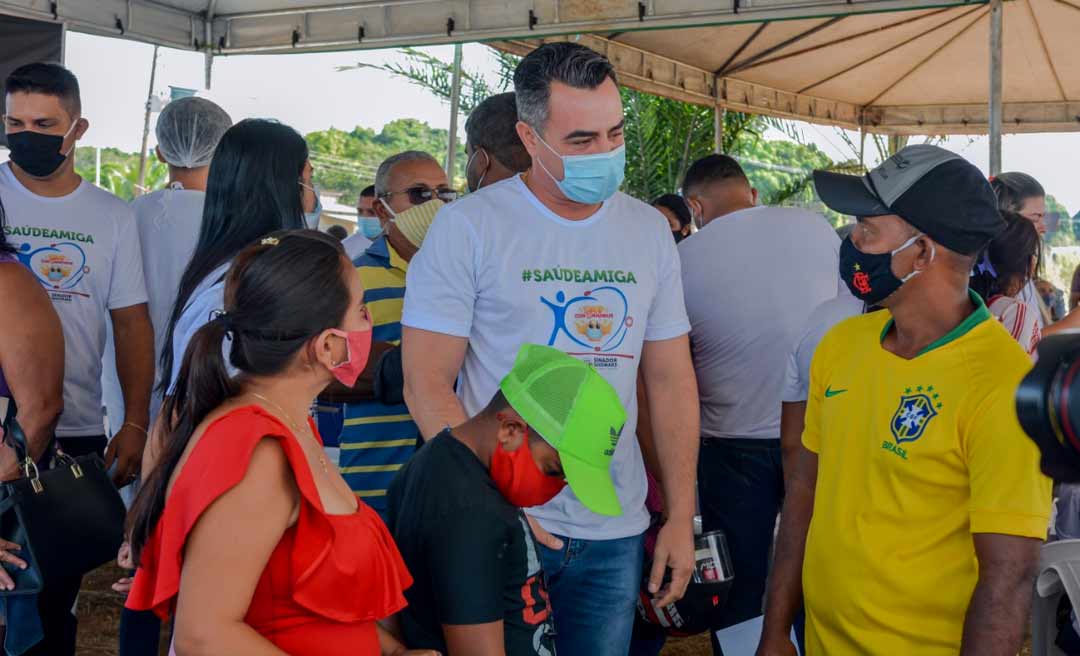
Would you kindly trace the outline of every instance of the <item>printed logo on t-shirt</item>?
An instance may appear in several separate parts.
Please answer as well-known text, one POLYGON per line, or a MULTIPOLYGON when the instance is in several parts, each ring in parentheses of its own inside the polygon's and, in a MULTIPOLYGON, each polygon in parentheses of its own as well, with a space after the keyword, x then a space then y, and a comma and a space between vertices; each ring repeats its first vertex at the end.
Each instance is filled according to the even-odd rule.
MULTIPOLYGON (((578 357, 588 356, 595 368, 616 368, 620 359, 635 359, 633 353, 620 353, 629 331, 634 326, 634 319, 630 314, 627 296, 618 288, 610 284, 586 290, 578 296, 569 297, 560 289, 552 300, 543 295, 538 298, 552 313, 552 328, 547 344, 551 346, 567 347, 567 353, 578 357), (561 337, 564 341, 561 346, 557 344, 561 337)), ((631 271, 628 276, 633 279, 631 271)))
POLYGON ((915 441, 922 437, 933 419, 938 415, 943 406, 940 395, 933 385, 925 386, 920 385, 913 388, 909 387, 904 390, 890 423, 890 429, 896 444, 887 441, 883 442, 882 448, 907 460, 907 450, 899 446, 904 443, 915 441))
POLYGON ((555 656, 554 632, 550 617, 550 603, 541 565, 531 531, 523 516, 519 514, 518 518, 524 535, 524 541, 526 546, 527 578, 521 589, 523 604, 522 619, 526 625, 536 627, 532 637, 532 646, 536 656, 555 656))
POLYGON ((87 256, 82 244, 95 244, 93 235, 71 231, 25 226, 5 228, 5 233, 17 247, 16 255, 21 263, 28 268, 50 293, 54 300, 70 301, 72 296, 79 296, 89 298, 88 294, 74 290, 89 272, 90 268, 87 264, 87 256), (18 245, 14 237, 32 237, 50 239, 59 239, 35 249, 29 241, 18 245))

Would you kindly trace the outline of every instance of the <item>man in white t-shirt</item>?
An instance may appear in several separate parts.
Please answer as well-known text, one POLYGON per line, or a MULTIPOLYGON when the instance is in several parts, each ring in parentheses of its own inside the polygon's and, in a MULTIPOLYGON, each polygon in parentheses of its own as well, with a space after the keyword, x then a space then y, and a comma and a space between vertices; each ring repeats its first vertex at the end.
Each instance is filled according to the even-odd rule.
POLYGON ((840 240, 823 216, 801 209, 757 206, 757 195, 739 164, 726 155, 710 155, 692 164, 683 183, 683 191, 702 229, 679 245, 687 311, 690 318, 693 359, 700 391, 702 440, 697 477, 704 530, 724 530, 737 576, 727 603, 713 630, 720 629, 761 615, 773 531, 784 493, 780 444, 780 405, 786 358, 814 307, 836 295, 841 285, 838 266, 840 240))
MULTIPOLYGON (((131 204, 135 214, 141 249, 150 315, 154 331, 154 361, 161 357, 166 333, 182 275, 194 250, 199 235, 210 163, 218 142, 232 124, 231 118, 221 107, 204 98, 190 97, 176 100, 168 104, 160 114, 155 129, 158 144, 156 150, 158 159, 169 166, 169 183, 166 188, 136 198, 131 204)), ((106 341, 103 384, 110 434, 116 434, 124 424, 123 398, 117 374, 112 339, 106 341)), ((153 425, 161 404, 160 381, 156 375, 151 399, 149 421, 153 425)))
POLYGON ((546 505, 529 509, 549 587, 560 655, 623 656, 627 653, 642 575, 643 535, 650 519, 645 509, 646 478, 636 434, 636 383, 639 369, 644 372, 658 447, 669 520, 660 532, 648 586, 662 606, 682 596, 694 563, 692 529, 698 412, 677 254, 665 219, 658 211, 617 191, 624 174, 623 112, 613 67, 604 57, 578 44, 556 43, 542 45, 523 59, 514 74, 520 136, 533 161, 526 173, 486 187, 442 209, 410 266, 402 324, 406 400, 423 436, 429 439, 446 427, 459 425, 486 405, 524 342, 551 345, 590 363, 616 388, 627 411, 627 423, 613 453, 612 474, 621 515, 612 517, 592 513, 567 489, 546 505), (672 569, 671 585, 661 587, 665 566, 672 569))
MULTIPOLYGON (((69 71, 57 64, 30 64, 15 70, 6 80, 4 124, 12 161, 0 166, 0 197, 7 215, 6 238, 18 249, 17 255, 48 292, 60 318, 65 339, 64 409, 55 432, 61 447, 72 456, 104 451, 107 465, 115 465, 113 479, 121 485, 134 481, 145 442, 150 393, 153 377, 153 333, 148 312, 138 231, 128 204, 82 180, 74 170, 74 147, 90 126, 81 115, 78 81, 69 71), (105 451, 101 382, 102 359, 109 322, 115 335, 118 370, 127 419, 105 451)), ((45 637, 29 654, 73 654, 77 622, 70 612, 81 581, 77 578, 52 583, 38 596, 45 637)))

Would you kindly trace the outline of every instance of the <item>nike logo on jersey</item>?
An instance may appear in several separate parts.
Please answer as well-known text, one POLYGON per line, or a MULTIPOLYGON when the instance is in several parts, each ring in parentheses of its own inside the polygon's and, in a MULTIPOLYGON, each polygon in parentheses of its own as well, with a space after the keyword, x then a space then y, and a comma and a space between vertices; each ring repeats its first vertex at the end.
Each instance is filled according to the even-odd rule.
POLYGON ((849 391, 846 389, 833 390, 829 385, 825 391, 825 398, 831 398, 849 391))

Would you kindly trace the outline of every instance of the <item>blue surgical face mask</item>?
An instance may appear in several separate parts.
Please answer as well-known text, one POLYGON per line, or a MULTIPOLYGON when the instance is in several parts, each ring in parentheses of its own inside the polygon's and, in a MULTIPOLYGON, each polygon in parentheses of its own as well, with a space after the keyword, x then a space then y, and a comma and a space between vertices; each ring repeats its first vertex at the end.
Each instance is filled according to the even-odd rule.
POLYGON ((357 228, 364 237, 373 240, 379 236, 382 232, 382 227, 378 217, 358 217, 357 228))
POLYGON ((542 139, 538 132, 534 130, 537 139, 562 160, 564 172, 563 180, 557 180, 538 158, 534 158, 569 200, 585 204, 598 204, 613 196, 623 181, 625 172, 625 146, 621 145, 609 152, 583 155, 561 155, 542 139))
POLYGON ((322 210, 320 196, 316 187, 301 182, 298 184, 312 192, 315 198, 315 206, 312 212, 305 213, 305 224, 308 229, 317 230, 322 210))

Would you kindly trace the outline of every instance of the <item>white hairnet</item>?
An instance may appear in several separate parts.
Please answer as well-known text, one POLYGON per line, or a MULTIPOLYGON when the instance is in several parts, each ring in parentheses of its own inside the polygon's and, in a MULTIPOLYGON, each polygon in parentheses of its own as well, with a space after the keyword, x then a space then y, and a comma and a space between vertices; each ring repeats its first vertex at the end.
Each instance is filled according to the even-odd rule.
POLYGON ((186 97, 168 103, 159 116, 155 130, 161 156, 170 165, 182 168, 196 168, 209 165, 219 141, 232 124, 230 116, 218 105, 206 99, 197 97, 186 97))

